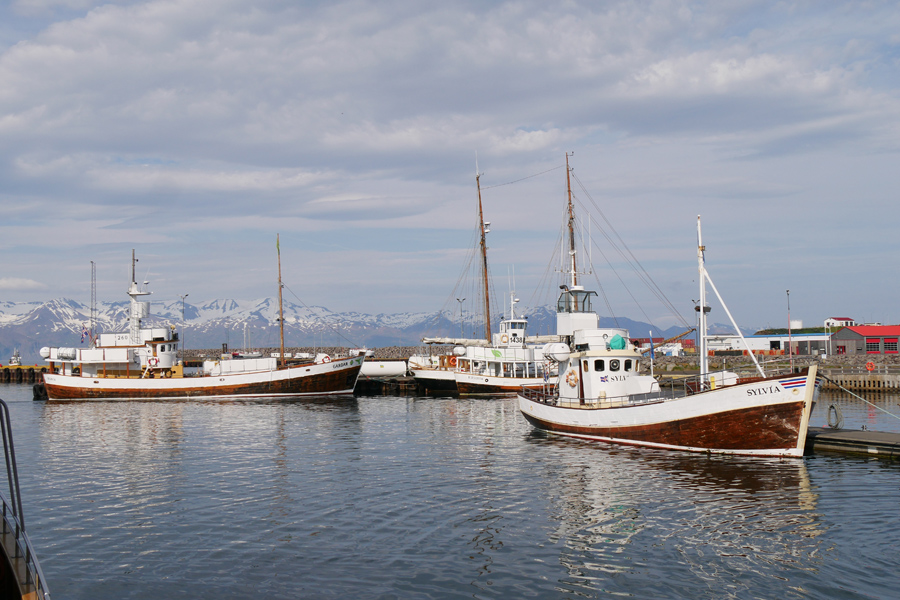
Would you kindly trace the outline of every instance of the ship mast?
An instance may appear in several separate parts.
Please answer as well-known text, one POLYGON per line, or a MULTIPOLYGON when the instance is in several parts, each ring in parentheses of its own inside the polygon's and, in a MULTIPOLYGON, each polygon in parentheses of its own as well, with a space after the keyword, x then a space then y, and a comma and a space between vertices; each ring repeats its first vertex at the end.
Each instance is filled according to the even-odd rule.
POLYGON ((700 295, 699 304, 696 308, 698 315, 699 348, 700 360, 699 364, 701 381, 705 381, 708 374, 707 329, 707 315, 709 311, 706 299, 705 247, 702 242, 701 223, 700 216, 698 215, 697 223, 698 243, 698 249, 697 253, 698 259, 699 287, 700 295))
POLYGON ((283 305, 282 292, 283 285, 281 273, 280 250, 280 235, 276 233, 276 243, 278 267, 278 288, 279 310, 280 343, 280 350, 279 363, 281 367, 284 367, 285 354, 284 347, 283 305))
POLYGON ((574 289, 578 285, 577 278, 576 255, 574 228, 575 219, 572 199, 572 195, 570 178, 569 153, 566 153, 567 186, 568 202, 568 215, 569 244, 570 266, 570 289, 574 289))
POLYGON ((476 165, 476 182, 478 197, 478 207, 480 234, 480 245, 482 256, 482 277, 484 304, 485 336, 487 341, 490 342, 492 337, 491 328, 490 301, 489 292, 487 252, 486 239, 486 233, 489 232, 489 223, 484 222, 480 186, 480 175, 477 171, 476 165))
POLYGON ((707 316, 710 310, 706 300, 706 283, 708 282, 729 319, 743 345, 761 377, 766 378, 765 373, 747 342, 705 267, 705 247, 702 242, 700 214, 698 216, 697 224, 698 238, 698 264, 700 291, 699 305, 694 308, 699 313, 698 322, 700 349, 700 373, 701 381, 707 382, 709 373, 707 343, 707 316))

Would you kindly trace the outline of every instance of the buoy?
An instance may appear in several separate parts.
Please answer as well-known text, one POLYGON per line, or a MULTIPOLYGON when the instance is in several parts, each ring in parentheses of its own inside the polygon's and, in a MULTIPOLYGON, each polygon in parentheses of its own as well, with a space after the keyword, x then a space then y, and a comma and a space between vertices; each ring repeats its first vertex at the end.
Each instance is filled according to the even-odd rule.
POLYGON ((866 369, 871 372, 872 371, 876 368, 875 367, 874 363, 870 361, 866 363, 866 369))

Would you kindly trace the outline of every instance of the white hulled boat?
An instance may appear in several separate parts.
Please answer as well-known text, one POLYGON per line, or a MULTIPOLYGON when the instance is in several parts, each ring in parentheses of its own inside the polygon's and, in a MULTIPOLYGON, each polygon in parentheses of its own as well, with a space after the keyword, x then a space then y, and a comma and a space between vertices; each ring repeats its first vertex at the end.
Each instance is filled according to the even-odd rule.
MULTIPOLYGON (((740 378, 734 373, 710 373, 705 350, 706 310, 700 310, 701 368, 699 378, 684 382, 681 390, 664 396, 653 377, 639 374, 640 351, 631 343, 627 330, 590 327, 580 326, 591 321, 584 313, 592 294, 575 284, 573 267, 572 285, 564 286, 558 302, 558 327, 574 315, 567 344, 549 344, 545 353, 559 363, 559 383, 539 391, 524 389, 518 396, 518 405, 524 417, 538 429, 574 437, 607 442, 709 453, 801 457, 804 452, 810 414, 818 394, 815 364, 802 372, 767 376, 753 358, 759 377, 740 378), (564 312, 581 304, 581 312, 564 312)), ((698 216, 698 254, 701 298, 700 307, 706 308, 706 281, 715 289, 705 267, 705 254, 698 216)))
POLYGON ((510 317, 501 320, 499 333, 494 333, 492 346, 472 346, 461 348, 456 359, 454 374, 458 391, 461 396, 513 396, 522 388, 541 389, 546 385, 555 383, 557 377, 556 364, 545 359, 542 346, 526 345, 527 318, 515 315, 515 305, 518 301, 513 292, 510 296, 510 317))
MULTIPOLYGON (((365 356, 336 359, 323 355, 320 360, 287 365, 283 357, 283 314, 280 320, 282 350, 278 357, 232 358, 204 361, 201 374, 188 377, 177 357, 178 336, 173 327, 142 327, 142 320, 150 315, 150 302, 140 300, 151 293, 137 285, 134 275, 134 259, 133 255, 132 281, 128 293, 130 298, 129 331, 102 334, 93 339, 89 348, 41 348, 41 355, 50 365, 50 372, 43 375, 44 392, 48 401, 157 399, 162 400, 203 399, 228 399, 246 397, 285 397, 352 395, 365 356)), ((281 299, 280 252, 279 246, 279 304, 281 299)))

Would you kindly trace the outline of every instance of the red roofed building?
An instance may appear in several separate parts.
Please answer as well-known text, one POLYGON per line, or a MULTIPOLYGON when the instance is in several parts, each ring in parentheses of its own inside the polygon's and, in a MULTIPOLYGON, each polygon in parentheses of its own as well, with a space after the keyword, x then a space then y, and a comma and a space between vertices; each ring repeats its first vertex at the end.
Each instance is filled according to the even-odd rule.
POLYGON ((845 327, 832 335, 832 354, 898 354, 898 339, 900 339, 900 325, 883 326, 879 325, 864 325, 860 326, 845 327))

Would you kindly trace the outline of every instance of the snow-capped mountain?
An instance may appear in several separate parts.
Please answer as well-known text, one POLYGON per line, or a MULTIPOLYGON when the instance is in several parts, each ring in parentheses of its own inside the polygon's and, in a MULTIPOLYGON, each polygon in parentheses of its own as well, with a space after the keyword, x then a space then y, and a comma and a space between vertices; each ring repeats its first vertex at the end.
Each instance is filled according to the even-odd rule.
MULTIPOLYGON (((459 325, 453 325, 439 313, 364 314, 355 312, 335 313, 322 306, 307 306, 284 302, 285 342, 286 346, 311 346, 376 347, 390 345, 417 345, 425 335, 449 335, 459 325)), ((245 301, 222 299, 182 304, 181 300, 151 302, 151 316, 143 321, 145 325, 171 326, 182 332, 186 348, 215 349, 227 344, 229 348, 277 347, 280 343, 277 299, 263 298, 245 301)), ((39 349, 44 346, 83 346, 82 331, 91 328, 90 306, 71 299, 56 299, 45 302, 0 302, 0 363, 4 363, 15 349, 19 349, 24 364, 40 364, 39 349)), ((128 301, 98 303, 93 329, 94 333, 124 331, 128 326, 128 301)))
MULTIPOLYGON (((309 306, 284 302, 285 346, 292 347, 331 346, 354 347, 417 346, 423 337, 457 337, 461 334, 460 320, 445 312, 412 312, 374 315, 356 312, 335 313, 322 306, 309 306)), ((252 300, 217 299, 195 303, 183 303, 180 299, 151 302, 151 316, 144 320, 145 325, 170 326, 182 331, 184 344, 187 349, 220 349, 226 343, 229 349, 275 347, 280 344, 277 300, 270 297, 252 300)), ((44 346, 86 346, 87 341, 82 339, 82 331, 91 328, 90 306, 71 299, 55 299, 45 302, 0 302, 0 363, 5 363, 14 350, 19 349, 24 364, 42 364, 38 350, 44 346)), ((99 303, 93 329, 94 333, 124 331, 128 326, 128 300, 119 302, 99 303)), ((555 333, 555 308, 548 306, 529 310, 529 335, 555 333)), ((650 325, 625 318, 600 317, 600 327, 626 327, 636 338, 649 336, 650 325)), ((481 337, 482 325, 467 318, 461 325, 466 337, 481 337)), ((664 331, 654 330, 654 336, 667 337, 681 333, 683 329, 674 327, 664 331)))

